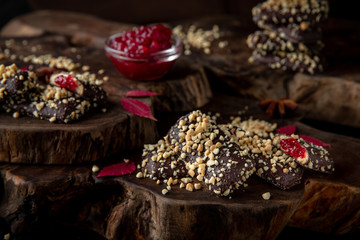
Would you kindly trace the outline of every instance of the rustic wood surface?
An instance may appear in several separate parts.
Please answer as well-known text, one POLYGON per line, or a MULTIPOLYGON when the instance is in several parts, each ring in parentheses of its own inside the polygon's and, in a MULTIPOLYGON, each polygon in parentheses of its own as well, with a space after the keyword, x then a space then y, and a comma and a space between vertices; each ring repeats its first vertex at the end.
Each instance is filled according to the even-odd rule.
MULTIPOLYGON (((157 185, 154 181, 147 179, 137 179, 134 173, 129 176, 96 178, 96 174, 91 172, 92 164, 74 166, 38 166, 1 164, 0 168, 3 190, 0 208, 0 215, 7 223, 11 231, 19 236, 39 230, 48 224, 86 229, 94 232, 108 239, 175 239, 196 239, 200 238, 211 239, 275 239, 286 225, 329 234, 348 234, 354 231, 359 231, 360 213, 359 205, 360 195, 360 179, 358 173, 360 169, 360 155, 357 150, 360 140, 321 131, 296 122, 300 134, 307 134, 331 144, 330 151, 335 160, 336 172, 330 175, 306 171, 301 184, 288 191, 280 190, 253 175, 249 180, 249 186, 234 193, 231 199, 219 197, 206 190, 191 192, 175 187, 165 196, 160 193, 165 185, 157 185), (261 194, 270 191, 272 198, 267 201, 262 199, 261 194)), ((247 106, 256 110, 256 105, 246 100, 222 96, 223 101, 232 103, 224 109, 221 101, 216 101, 204 110, 218 112, 223 110, 225 115, 243 109, 247 106)), ((138 163, 141 159, 140 154, 132 154, 113 157, 107 162, 98 162, 100 167, 128 158, 138 163)), ((244 114, 261 113, 260 109, 256 111, 250 110, 244 114)), ((289 120, 280 120, 280 123, 288 124, 289 120)), ((173 123, 167 122, 167 126, 173 123)))
MULTIPOLYGON (((115 77, 104 84, 104 88, 108 94, 109 102, 108 112, 104 113, 91 113, 85 118, 70 124, 54 124, 44 120, 35 119, 28 117, 22 117, 18 119, 14 119, 10 114, 0 113, 0 162, 36 164, 70 164, 95 161, 125 150, 137 149, 143 145, 145 141, 155 141, 157 137, 156 126, 154 121, 136 116, 125 111, 119 102, 121 98, 129 88, 121 84, 115 77)), ((31 47, 41 45, 41 49, 35 53, 39 55, 44 54, 63 55, 70 51, 70 47, 64 37, 56 36, 49 36, 41 38, 28 39, 28 43, 25 47, 21 44, 21 40, 11 48, 11 54, 21 55, 26 56, 31 54, 31 47)), ((19 67, 25 67, 27 63, 17 60, 13 60, 4 58, 0 62, 4 64, 8 64, 17 63, 19 67)), ((84 56, 100 60, 97 55, 99 55, 98 51, 88 51, 84 56)), ((151 106, 150 98, 142 100, 151 106)), ((103 65, 96 65, 95 72, 103 65)), ((88 63, 96 64, 96 62, 86 61, 88 63)))
MULTIPOLYGON (((229 44, 226 48, 218 48, 215 41, 211 56, 195 50, 191 56, 182 58, 163 81, 149 82, 135 82, 122 77, 105 57, 101 42, 110 32, 130 26, 125 24, 106 22, 86 15, 74 16, 52 11, 40 11, 18 18, 2 30, 3 37, 19 31, 21 37, 28 36, 31 44, 41 44, 43 52, 76 57, 82 56, 80 61, 89 65, 94 72, 103 67, 111 80, 104 85, 114 106, 106 115, 94 115, 89 119, 78 122, 69 130, 67 125, 55 125, 26 117, 15 122, 10 116, 0 114, 1 140, 0 147, 4 150, 0 157, 9 161, 9 151, 14 150, 19 152, 11 157, 13 163, 72 163, 72 165, 37 165, 0 163, 0 236, 8 231, 17 239, 25 239, 40 232, 45 239, 64 228, 88 231, 101 239, 174 239, 174 235, 184 239, 202 238, 215 239, 223 238, 248 239, 275 239, 286 226, 334 235, 360 232, 360 179, 358 174, 360 167, 359 139, 317 130, 298 122, 303 116, 358 127, 359 104, 352 98, 343 94, 347 89, 358 89, 357 59, 353 57, 358 53, 356 32, 351 25, 334 24, 333 29, 343 29, 350 37, 350 51, 342 51, 337 48, 328 50, 330 71, 321 75, 311 76, 270 70, 260 65, 252 65, 247 62, 250 51, 245 44, 245 38, 254 28, 232 17, 213 17, 182 24, 186 26, 194 24, 205 28, 217 23, 224 32, 221 40, 227 40, 229 44), (331 144, 331 153, 334 157, 336 170, 332 175, 306 172, 302 184, 289 191, 282 191, 253 176, 249 181, 249 187, 234 194, 231 199, 220 198, 204 190, 194 192, 173 188, 165 197, 160 191, 165 187, 149 180, 139 180, 134 175, 119 177, 96 178, 91 171, 92 163, 74 164, 99 159, 116 152, 123 155, 113 155, 95 163, 102 167, 127 157, 139 163, 141 157, 136 151, 129 153, 129 149, 136 149, 146 142, 153 142, 158 136, 162 136, 179 115, 192 109, 202 107, 211 100, 204 110, 231 115, 248 108, 245 114, 264 117, 255 100, 267 98, 276 99, 287 96, 299 102, 301 111, 290 119, 276 119, 281 124, 295 123, 301 134, 312 136, 331 144), (153 107, 159 119, 158 123, 134 116, 123 111, 118 100, 130 89, 149 90, 159 92, 161 96, 143 100, 153 107), (71 158, 71 152, 65 151, 52 158, 39 151, 39 147, 44 143, 50 146, 56 133, 59 139, 67 134, 68 129, 73 137, 72 148, 79 150, 87 161, 71 158), (78 143, 78 135, 88 136, 93 148, 91 158, 78 143), (223 87, 248 99, 213 94, 211 90, 223 87), (26 146, 32 153, 19 153, 23 139, 27 139, 26 146), (329 89, 333 90, 331 98, 327 98, 319 105, 322 95, 329 89), (273 197, 267 201, 262 199, 261 194, 270 191, 273 197), (111 138, 113 140, 101 143, 92 140, 99 139, 111 138), (334 99, 338 99, 330 107, 322 108, 334 99), (14 148, 6 149, 7 143, 12 143, 14 148), (70 25, 74 20, 82 25, 70 25), (108 132, 115 127, 114 136, 108 132), (343 101, 347 100, 350 107, 346 107, 343 101), (91 24, 99 24, 97 29, 91 24), (335 114, 327 115, 330 110, 335 114)), ((329 30, 328 35, 339 46, 346 43, 329 30)), ((24 55, 32 54, 31 48, 20 49, 24 55)))
MULTIPOLYGON (((95 48, 76 48, 71 46, 65 37, 56 35, 49 35, 26 39, 27 45, 22 44, 23 38, 17 39, 10 49, 11 55, 24 56, 50 54, 54 56, 67 56, 84 65, 90 66, 92 72, 96 73, 102 68, 106 72, 98 77, 108 76, 110 80, 104 83, 104 88, 109 96, 109 110, 105 113, 91 114, 79 121, 69 124, 54 124, 46 121, 24 117, 14 120, 11 116, 4 113, 0 114, 0 162, 46 164, 68 164, 95 161, 125 150, 132 150, 140 147, 146 142, 153 142, 157 139, 156 123, 150 119, 142 118, 126 112, 120 104, 120 100, 126 92, 133 89, 157 92, 160 96, 142 99, 156 111, 187 111, 205 105, 213 95, 202 66, 192 65, 186 60, 179 60, 166 77, 157 81, 132 81, 122 76, 113 66, 110 60, 106 58, 103 50, 95 48), (38 49, 34 53, 33 48, 38 49)), ((11 64, 15 62, 20 67, 24 67, 28 64, 18 59, 5 58, 0 60, 0 64, 11 64)), ((6 48, 5 44, 6 38, 0 42, 2 49, 6 48)))
MULTIPOLYGON (((323 25, 323 38, 325 45, 323 52, 323 58, 327 63, 324 72, 313 76, 269 69, 263 65, 249 64, 248 59, 252 52, 246 45, 246 37, 257 29, 256 26, 241 16, 215 16, 187 21, 170 23, 174 26, 179 24, 183 26, 185 31, 191 25, 208 30, 212 28, 215 24, 219 26, 222 37, 212 43, 210 55, 204 54, 202 50, 193 49, 193 54, 188 57, 191 62, 196 62, 203 66, 216 77, 217 84, 225 84, 238 94, 261 100, 269 98, 275 100, 286 97, 296 100, 304 110, 308 119, 314 119, 354 127, 360 127, 360 107, 355 89, 359 89, 359 70, 360 62, 358 58, 360 50, 357 44, 360 40, 360 25, 358 21, 353 21, 337 19, 329 19, 323 25), (229 44, 224 48, 219 48, 218 43, 225 40, 229 44), (311 82, 322 83, 316 85, 308 83, 311 82), (324 98, 324 93, 332 97, 324 98), (351 94, 346 94, 349 89, 351 94)), ((1 36, 38 36, 47 33, 58 33, 68 36, 74 44, 90 46, 103 47, 103 41, 114 32, 129 29, 132 25, 102 20, 85 14, 76 14, 68 12, 41 10, 16 18, 3 28, 1 36)))
POLYGON ((324 46, 322 57, 326 63, 324 72, 319 74, 311 75, 269 69, 265 65, 248 63, 248 59, 251 55, 251 51, 246 44, 246 37, 257 29, 254 26, 230 17, 213 18, 202 19, 185 25, 193 24, 202 29, 211 29, 214 24, 218 24, 224 35, 219 41, 227 41, 228 45, 224 48, 219 48, 215 40, 210 55, 205 55, 201 51, 195 52, 190 57, 206 67, 220 80, 240 95, 254 98, 259 100, 268 99, 278 100, 283 97, 289 98, 297 102, 305 112, 305 118, 314 119, 358 128, 360 124, 360 108, 358 91, 359 87, 360 51, 358 44, 360 40, 360 25, 358 21, 352 21, 337 19, 330 19, 322 25, 324 46))

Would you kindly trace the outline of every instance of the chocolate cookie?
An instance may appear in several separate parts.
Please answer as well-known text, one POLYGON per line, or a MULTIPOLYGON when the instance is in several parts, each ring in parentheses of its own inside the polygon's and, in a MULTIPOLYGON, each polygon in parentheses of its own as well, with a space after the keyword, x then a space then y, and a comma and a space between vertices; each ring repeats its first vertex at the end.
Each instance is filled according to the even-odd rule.
POLYGON ((199 111, 193 111, 179 119, 169 131, 167 136, 159 144, 148 146, 144 149, 142 171, 146 177, 179 178, 185 171, 187 176, 191 181, 203 183, 208 186, 210 190, 219 195, 227 196, 235 189, 239 188, 250 176, 255 170, 255 165, 253 161, 242 154, 239 147, 235 144, 231 142, 230 138, 223 132, 209 116, 199 111), (160 171, 153 168, 164 168, 160 171), (174 171, 178 172, 174 175, 174 171))
POLYGON ((15 64, 8 66, 0 65, 0 101, 1 101, 7 98, 13 98, 13 102, 17 99, 19 100, 23 99, 23 101, 28 99, 27 95, 36 94, 43 89, 42 85, 36 81, 36 77, 33 73, 25 71, 18 70, 15 64))
POLYGON ((78 74, 72 74, 61 72, 60 73, 52 74, 49 79, 49 83, 55 86, 64 87, 70 91, 74 92, 79 96, 85 99, 102 104, 106 101, 106 93, 99 85, 89 83, 89 82, 81 79, 82 75, 78 74))
POLYGON ((232 131, 226 131, 226 132, 240 148, 243 155, 246 156, 254 161, 256 165, 256 172, 257 176, 278 187, 284 190, 289 189, 301 182, 303 170, 295 161, 293 157, 289 156, 280 150, 278 143, 280 139, 278 135, 264 133, 268 132, 264 129, 272 129, 266 124, 262 124, 262 122, 250 120, 247 125, 240 126, 232 125, 232 131), (258 126, 257 130, 252 126, 258 126))
MULTIPOLYGON (((302 30, 300 26, 295 25, 293 26, 277 27, 276 29, 268 30, 276 33, 276 35, 291 42, 300 44, 302 43, 306 45, 323 44, 321 43, 322 35, 322 31, 319 27, 309 28, 305 30, 302 30)), ((299 50, 301 50, 300 47, 299 50)))
POLYGON ((185 166, 185 159, 180 158, 180 152, 176 152, 171 150, 171 145, 167 143, 165 148, 165 144, 164 140, 160 140, 156 145, 145 145, 143 153, 143 160, 140 166, 143 168, 143 172, 145 176, 153 180, 166 179, 171 177, 176 178, 182 178, 186 176, 187 172, 185 166), (163 150, 171 154, 163 154, 163 150))
POLYGON ((1 107, 4 111, 13 113, 13 117, 17 118, 22 115, 43 119, 53 122, 67 123, 79 119, 92 109, 102 105, 106 100, 106 93, 100 87, 89 82, 77 80, 76 85, 80 91, 69 91, 68 88, 53 86, 45 82, 39 81, 37 76, 33 71, 18 70, 15 64, 8 66, 0 65, 0 95, 1 107))
POLYGON ((167 189, 162 190, 165 195, 173 184, 180 183, 180 187, 186 187, 189 192, 205 186, 216 194, 222 196, 227 196, 235 190, 242 186, 246 186, 246 180, 256 171, 256 175, 277 187, 284 190, 289 189, 300 183, 302 178, 304 167, 327 173, 334 171, 334 162, 324 147, 317 146, 293 135, 280 135, 275 132, 277 124, 250 118, 242 121, 241 118, 234 118, 232 122, 227 124, 219 124, 210 116, 198 111, 194 111, 182 117, 172 126, 167 135, 156 144, 145 145, 143 152, 143 162, 137 167, 142 171, 137 173, 137 177, 145 177, 158 181, 162 180, 168 184, 167 189), (303 149, 304 153, 299 153, 300 158, 292 153, 293 149, 303 149), (284 140, 287 144, 289 138, 289 148, 283 148, 284 140))
POLYGON ((247 179, 252 175, 255 170, 255 164, 254 160, 248 157, 240 148, 236 143, 232 142, 230 138, 220 129, 220 134, 218 139, 214 138, 213 143, 215 144, 209 147, 215 146, 214 150, 208 155, 209 159, 206 163, 207 167, 205 177, 205 183, 209 185, 209 189, 213 190, 216 194, 220 194, 226 196, 230 193, 235 189, 237 189, 246 182, 247 179))
POLYGON ((289 70, 299 72, 303 72, 307 73, 312 74, 323 71, 323 65, 320 61, 320 59, 317 55, 313 55, 305 54, 301 52, 282 52, 284 51, 272 52, 270 53, 256 49, 253 51, 252 55, 249 59, 249 62, 260 63, 267 64, 270 68, 275 69, 289 70))
POLYGON ((260 31, 256 31, 255 33, 249 35, 247 39, 247 44, 249 48, 269 52, 277 52, 281 51, 286 52, 293 52, 297 51, 305 53, 318 52, 323 48, 324 44, 320 40, 306 44, 302 42, 294 41, 278 33, 278 31, 268 30, 264 30, 260 31))
POLYGON ((285 155, 278 156, 274 155, 273 156, 258 154, 257 156, 253 156, 256 158, 256 167, 257 171, 256 172, 257 176, 278 187, 281 189, 286 190, 291 188, 300 183, 302 178, 303 173, 303 169, 298 165, 292 157, 285 155))
POLYGON ((313 170, 322 172, 326 173, 330 173, 334 172, 335 169, 333 160, 327 149, 324 148, 326 147, 316 145, 310 142, 307 142, 300 138, 298 139, 300 143, 307 151, 308 155, 308 159, 305 161, 296 161, 300 164, 305 167, 313 170))
POLYGON ((14 114, 18 114, 50 121, 50 122, 67 123, 79 119, 87 113, 91 108, 91 106, 89 102, 83 99, 73 98, 75 97, 69 97, 61 100, 47 101, 30 101, 17 102, 17 104, 12 104, 13 99, 8 99, 4 104, 3 102, 2 108, 8 112, 13 112, 14 114))
POLYGON ((281 26, 288 26, 299 25, 302 30, 306 30, 308 27, 313 26, 318 24, 322 21, 327 18, 329 10, 328 2, 325 0, 268 0, 255 6, 252 10, 253 20, 260 28, 265 29, 270 29, 281 26))

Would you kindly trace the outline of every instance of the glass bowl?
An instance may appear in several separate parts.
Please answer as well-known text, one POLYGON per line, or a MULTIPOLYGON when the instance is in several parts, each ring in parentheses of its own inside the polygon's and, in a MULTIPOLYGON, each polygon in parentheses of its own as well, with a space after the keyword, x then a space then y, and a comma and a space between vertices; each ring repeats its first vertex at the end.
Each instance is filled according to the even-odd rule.
POLYGON ((129 54, 111 47, 111 44, 114 39, 122 35, 124 33, 120 33, 110 36, 105 42, 105 49, 106 55, 110 58, 117 69, 125 76, 131 79, 136 80, 153 80, 158 79, 165 75, 171 68, 177 59, 181 56, 182 52, 182 42, 180 38, 176 35, 172 33, 171 42, 172 44, 170 48, 161 51, 145 54, 133 54, 132 53, 130 57, 129 54))

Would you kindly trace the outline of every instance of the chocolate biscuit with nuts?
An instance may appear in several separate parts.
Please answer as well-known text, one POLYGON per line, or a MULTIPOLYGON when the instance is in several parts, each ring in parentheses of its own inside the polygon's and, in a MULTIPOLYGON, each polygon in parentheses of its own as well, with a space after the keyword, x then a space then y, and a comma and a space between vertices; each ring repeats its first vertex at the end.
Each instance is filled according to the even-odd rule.
POLYGON ((85 100, 79 99, 72 97, 68 97, 70 98, 60 100, 48 101, 47 102, 41 101, 31 101, 19 102, 15 105, 11 104, 9 100, 1 107, 8 112, 13 112, 14 116, 19 115, 27 116, 59 123, 67 123, 71 121, 77 120, 84 116, 90 109, 90 103, 85 100))
POLYGON ((256 170, 256 175, 270 183, 284 190, 289 189, 300 183, 302 178, 303 170, 296 162, 294 158, 281 151, 279 147, 279 143, 280 135, 266 134, 265 129, 269 130, 273 129, 267 123, 259 121, 248 120, 250 121, 243 121, 249 124, 241 126, 235 123, 229 125, 231 126, 231 131, 225 131, 233 141, 236 144, 240 147, 242 155, 255 162, 256 170), (250 125, 255 126, 260 129, 256 129, 250 125))
POLYGON ((252 10, 253 20, 260 28, 265 29, 270 29, 281 26, 286 26, 299 25, 304 30, 308 29, 307 28, 318 24, 328 17, 329 8, 327 0, 268 0, 258 4, 252 10))
POLYGON ((60 83, 63 78, 71 78, 72 84, 71 86, 66 86, 65 88, 83 98, 91 101, 96 102, 102 105, 106 102, 106 97, 107 99, 106 93, 101 87, 95 84, 92 84, 88 81, 86 81, 82 80, 81 75, 74 74, 70 74, 67 72, 58 72, 60 73, 55 73, 50 75, 49 80, 49 84, 56 86, 62 87, 60 83))
POLYGON ((187 190, 198 189, 202 181, 207 187, 217 195, 228 196, 235 189, 239 188, 250 176, 255 170, 255 163, 250 159, 241 155, 240 149, 236 144, 232 143, 230 138, 219 128, 214 120, 209 116, 199 111, 194 111, 182 117, 173 125, 165 138, 154 145, 146 145, 143 152, 143 161, 141 165, 142 176, 148 177, 154 180, 158 178, 183 178, 185 173, 187 177, 186 182, 187 190), (196 182, 193 186, 192 181, 196 182))
POLYGON ((168 137, 160 140, 155 144, 146 144, 144 147, 142 160, 141 165, 143 175, 153 180, 164 179, 171 178, 169 177, 180 178, 184 177, 188 174, 185 168, 185 159, 180 157, 180 152, 176 149, 172 148, 170 143, 167 141, 168 137))
POLYGON ((303 162, 297 161, 300 164, 304 167, 313 170, 325 173, 331 173, 335 171, 334 161, 328 150, 325 147, 316 145, 310 142, 307 142, 301 138, 297 139, 301 145, 306 149, 307 153, 307 160, 303 162))
POLYGON ((256 156, 252 156, 257 160, 255 160, 256 164, 256 173, 259 177, 281 189, 286 190, 291 188, 300 183, 302 178, 303 173, 303 169, 297 164, 293 158, 285 154, 280 155, 282 156, 257 154, 256 156))
MULTIPOLYGON (((276 29, 268 30, 270 31, 275 33, 275 34, 283 39, 285 39, 294 43, 309 45, 322 44, 321 40, 322 38, 322 32, 321 28, 318 27, 310 28, 303 30, 299 27, 301 26, 293 25, 295 26, 281 27, 277 27, 276 29)), ((300 45, 299 51, 300 50, 302 50, 300 45)))
POLYGON ((282 52, 284 51, 270 52, 270 53, 256 49, 252 52, 252 56, 249 58, 249 62, 254 63, 260 63, 267 64, 270 68, 274 69, 291 70, 289 71, 303 72, 307 73, 312 74, 323 71, 323 65, 320 60, 320 57, 316 55, 313 55, 300 52, 282 52))
POLYGON ((195 111, 181 118, 172 128, 169 133, 169 138, 182 142, 181 146, 190 160, 190 170, 192 165, 197 165, 198 176, 208 185, 210 190, 212 190, 217 194, 226 196, 243 184, 255 170, 253 160, 241 155, 240 149, 236 144, 232 143, 229 137, 216 123, 211 117, 198 111, 195 111))
MULTIPOLYGON (((51 85, 39 80, 37 76, 34 72, 21 70, 17 68, 15 64, 8 66, 0 65, 0 89, 1 109, 12 114, 15 119, 23 115, 47 120, 51 122, 68 123, 72 121, 77 120, 84 116, 89 111, 99 106, 103 105, 106 100, 106 93, 98 86, 90 81, 78 81, 77 84, 82 87, 82 97, 76 92, 69 91, 67 88, 51 85), (89 100, 85 98, 89 95, 89 100)), ((83 77, 80 74, 78 78, 83 77)))
POLYGON ((264 30, 260 31, 257 31, 249 35, 247 39, 247 43, 248 47, 254 50, 257 49, 262 51, 271 52, 276 52, 280 51, 287 52, 292 52, 297 51, 307 53, 315 52, 319 52, 323 48, 324 44, 320 40, 306 44, 300 41, 300 42, 296 40, 292 42, 292 39, 288 38, 282 34, 280 34, 276 31, 270 30, 264 30))
POLYGON ((13 64, 8 66, 0 65, 0 101, 1 101, 7 98, 13 98, 13 102, 16 99, 22 100, 20 99, 28 99, 27 95, 36 94, 43 89, 42 85, 36 81, 36 76, 30 72, 18 70, 15 64, 13 64))

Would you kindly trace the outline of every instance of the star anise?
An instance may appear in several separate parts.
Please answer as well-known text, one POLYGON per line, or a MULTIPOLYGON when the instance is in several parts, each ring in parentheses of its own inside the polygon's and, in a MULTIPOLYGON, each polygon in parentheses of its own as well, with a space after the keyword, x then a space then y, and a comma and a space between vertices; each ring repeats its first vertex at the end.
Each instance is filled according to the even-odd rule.
POLYGON ((296 109, 298 105, 292 100, 284 98, 279 99, 281 100, 276 100, 266 99, 259 102, 259 106, 264 109, 265 109, 266 114, 270 116, 274 116, 277 112, 282 117, 286 115, 287 110, 292 110, 292 111, 296 109))

